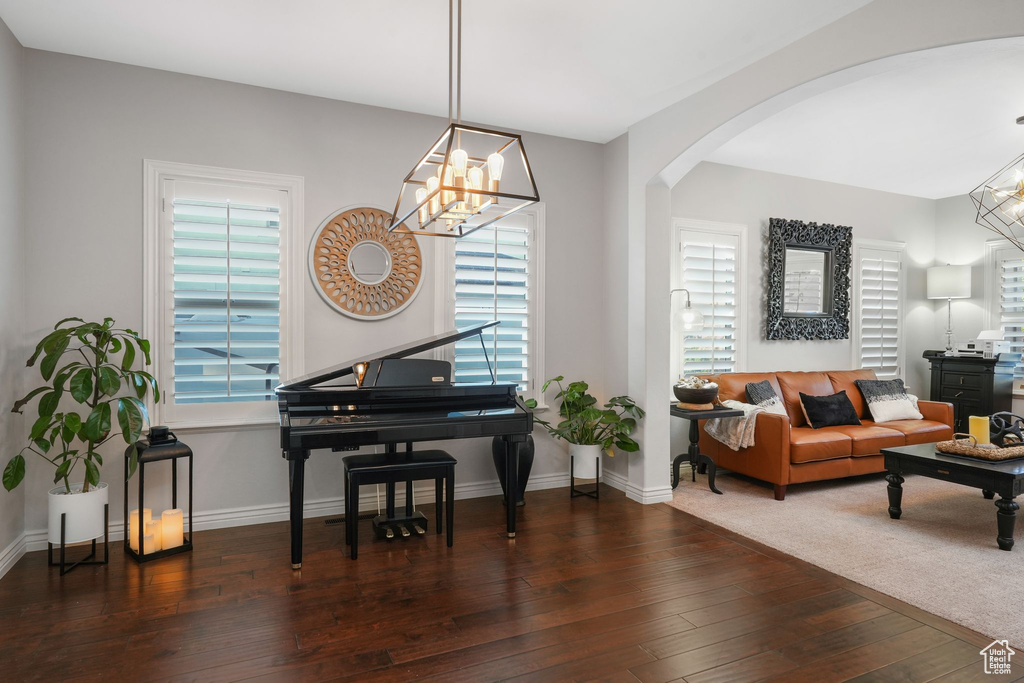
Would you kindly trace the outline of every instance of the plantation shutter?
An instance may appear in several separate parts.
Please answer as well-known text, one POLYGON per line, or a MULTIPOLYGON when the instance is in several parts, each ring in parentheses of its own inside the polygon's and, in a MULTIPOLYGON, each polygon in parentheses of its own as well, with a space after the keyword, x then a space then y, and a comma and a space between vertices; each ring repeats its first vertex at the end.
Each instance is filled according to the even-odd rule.
MULTIPOLYGON (((454 241, 454 323, 458 327, 499 319, 501 324, 486 331, 482 337, 498 382, 515 382, 521 391, 529 389, 531 374, 530 344, 531 340, 531 258, 533 234, 526 228, 507 224, 482 228, 465 237, 454 241)), ((492 382, 480 338, 474 337, 455 343, 454 348, 454 380, 460 382, 492 382)))
MULTIPOLYGON (((209 187, 192 188, 182 183, 172 200, 173 306, 173 366, 171 393, 175 404, 197 404, 275 400, 274 387, 278 384, 280 363, 281 247, 281 217, 279 204, 273 202, 276 192, 264 191, 259 196, 264 202, 211 200, 218 193, 209 187)), ((221 195, 242 193, 221 188, 221 195)))
MULTIPOLYGON (((999 284, 999 328, 1005 340, 1009 342, 1011 353, 1021 353, 1024 349, 1024 259, 1017 256, 1020 252, 1014 249, 1000 250, 997 256, 999 284)), ((1024 364, 1018 363, 1014 371, 1014 387, 1020 387, 1024 377, 1024 364)))
POLYGON ((902 253, 896 250, 862 249, 860 261, 860 329, 861 367, 874 370, 878 378, 896 378, 902 375, 901 359, 899 339, 901 334, 900 293, 902 253))
MULTIPOLYGON (((688 375, 736 371, 738 329, 737 306, 737 277, 738 237, 734 235, 684 231, 681 235, 681 270, 682 286, 689 290, 692 306, 704 315, 704 329, 698 332, 687 333, 682 337, 681 350, 682 374, 688 375)), ((685 294, 679 294, 673 304, 681 307, 685 301, 685 294)))

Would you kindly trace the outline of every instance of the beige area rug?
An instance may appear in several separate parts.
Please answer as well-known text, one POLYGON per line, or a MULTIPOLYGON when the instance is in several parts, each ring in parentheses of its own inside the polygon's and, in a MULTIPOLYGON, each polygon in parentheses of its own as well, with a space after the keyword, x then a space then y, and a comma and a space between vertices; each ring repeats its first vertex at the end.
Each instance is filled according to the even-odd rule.
POLYGON ((771 486, 720 471, 715 484, 725 495, 711 493, 702 475, 692 484, 688 467, 681 468, 682 479, 669 505, 991 637, 1008 640, 1020 651, 1024 644, 1024 520, 1018 520, 1015 532, 1016 547, 1009 552, 998 550, 995 501, 984 499, 980 490, 911 475, 905 479, 901 520, 890 520, 884 474, 790 486, 785 501, 774 501, 771 486))

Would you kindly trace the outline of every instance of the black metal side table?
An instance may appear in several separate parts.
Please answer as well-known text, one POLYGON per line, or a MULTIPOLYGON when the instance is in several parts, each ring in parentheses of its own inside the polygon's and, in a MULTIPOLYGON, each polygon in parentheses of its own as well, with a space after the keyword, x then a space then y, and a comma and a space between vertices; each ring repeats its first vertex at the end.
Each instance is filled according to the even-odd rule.
POLYGON ((689 435, 690 444, 687 452, 675 456, 672 463, 672 489, 677 488, 679 481, 679 468, 684 459, 688 459, 691 467, 692 480, 695 481, 697 467, 702 465, 706 467, 709 489, 718 495, 723 493, 715 487, 716 464, 711 457, 699 451, 699 421, 714 418, 743 417, 743 410, 730 409, 718 406, 711 410, 689 410, 680 408, 675 402, 670 405, 671 416, 690 420, 689 435))

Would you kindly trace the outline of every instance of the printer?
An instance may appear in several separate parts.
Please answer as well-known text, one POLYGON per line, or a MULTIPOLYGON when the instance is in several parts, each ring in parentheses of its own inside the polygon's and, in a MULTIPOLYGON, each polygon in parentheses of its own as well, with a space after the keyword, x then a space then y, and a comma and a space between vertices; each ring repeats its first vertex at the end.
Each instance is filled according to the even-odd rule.
POLYGON ((1007 353, 1011 351, 1010 342, 1004 340, 1002 332, 997 330, 980 331, 979 337, 971 341, 956 343, 953 355, 960 357, 973 357, 993 359, 1002 353, 1007 353))

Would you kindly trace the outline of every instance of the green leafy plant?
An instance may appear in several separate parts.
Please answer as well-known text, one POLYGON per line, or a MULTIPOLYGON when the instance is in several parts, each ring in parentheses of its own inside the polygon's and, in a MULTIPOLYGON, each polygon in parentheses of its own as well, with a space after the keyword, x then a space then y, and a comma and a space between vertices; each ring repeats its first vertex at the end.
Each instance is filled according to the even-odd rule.
POLYGON ((97 449, 109 440, 120 437, 133 448, 130 458, 130 474, 134 474, 137 464, 137 454, 133 449, 149 419, 144 398, 151 389, 155 402, 161 399, 156 379, 149 372, 133 369, 140 354, 150 365, 150 343, 133 330, 116 328, 112 317, 98 323, 73 317, 61 320, 37 345, 26 366, 32 367, 40 357, 39 372, 47 383, 34 389, 15 403, 12 412, 20 413, 31 400, 38 396, 37 417, 31 429, 28 445, 9 461, 2 475, 3 486, 9 491, 18 486, 24 478, 26 468, 25 453, 35 453, 55 467, 54 484, 63 481, 66 492, 71 493, 70 477, 78 464, 84 465, 82 492, 99 483, 102 458, 97 449), (83 408, 77 410, 61 410, 61 404, 68 397, 83 408), (116 415, 118 429, 111 428, 116 415))
MULTIPOLYGON (((646 413, 627 395, 612 398, 599 408, 596 398, 588 393, 589 385, 581 381, 574 381, 563 387, 564 378, 559 376, 546 381, 541 392, 546 392, 551 383, 556 383, 559 389, 555 399, 561 399, 559 415, 562 419, 556 424, 535 417, 536 421, 543 426, 552 436, 576 445, 599 445, 612 456, 612 445, 626 452, 636 452, 640 447, 629 435, 636 429, 637 421, 643 418, 646 413)), ((537 402, 531 399, 526 402, 529 408, 537 408, 537 402)))

